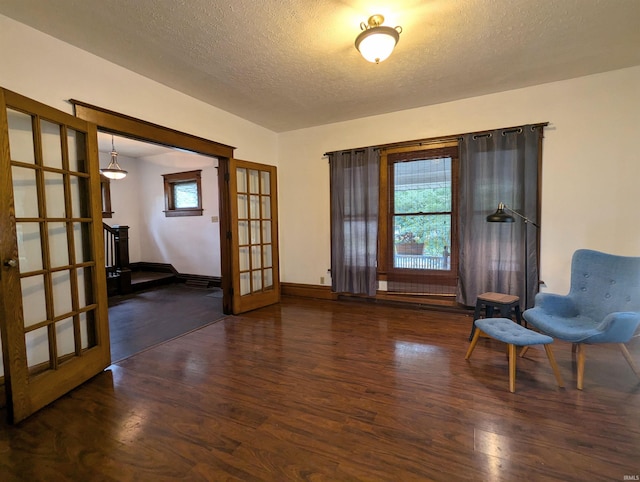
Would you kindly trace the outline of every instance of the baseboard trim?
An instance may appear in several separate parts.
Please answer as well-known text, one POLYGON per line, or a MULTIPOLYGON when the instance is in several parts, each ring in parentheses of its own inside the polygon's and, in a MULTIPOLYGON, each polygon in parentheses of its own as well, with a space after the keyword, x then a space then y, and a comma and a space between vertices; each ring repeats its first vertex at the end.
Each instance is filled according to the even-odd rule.
POLYGON ((208 288, 211 287, 221 287, 221 277, 217 276, 200 275, 185 273, 180 273, 169 263, 145 262, 135 262, 130 264, 130 269, 133 271, 148 271, 170 273, 174 275, 177 282, 184 283, 188 285, 208 288))
POLYGON ((147 271, 162 272, 171 273, 177 276, 179 275, 178 271, 169 263, 145 262, 134 262, 129 264, 132 271, 147 271))
POLYGON ((292 283, 281 283, 281 295, 302 297, 329 300, 337 300, 339 296, 331 291, 331 287, 327 286, 292 283))
POLYGON ((201 275, 190 274, 184 273, 178 273, 176 276, 179 282, 183 282, 190 286, 194 286, 206 288, 213 287, 221 287, 221 277, 201 275))

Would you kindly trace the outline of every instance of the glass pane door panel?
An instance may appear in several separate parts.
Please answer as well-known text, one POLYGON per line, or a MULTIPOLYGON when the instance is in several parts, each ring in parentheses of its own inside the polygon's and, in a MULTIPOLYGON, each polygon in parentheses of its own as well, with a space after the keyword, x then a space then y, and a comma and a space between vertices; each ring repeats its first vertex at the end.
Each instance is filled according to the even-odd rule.
POLYGON ((238 194, 237 199, 238 197, 238 218, 241 219, 246 219, 249 217, 248 212, 248 199, 246 195, 238 194))
POLYGON ((260 221, 251 221, 251 244, 259 244, 260 242, 260 221))
POLYGON ((258 219, 262 216, 260 216, 260 211, 259 196, 257 195, 251 195, 250 198, 250 218, 253 219, 258 219))
POLYGON ((272 267, 272 249, 271 245, 263 245, 263 266, 266 267, 272 267))
POLYGON ((21 286, 23 305, 24 326, 28 327, 47 320, 46 309, 46 301, 44 279, 43 275, 25 277, 21 279, 21 286))
POLYGON ((71 290, 70 271, 63 271, 51 273, 52 283, 54 314, 56 317, 72 311, 71 290))
POLYGON ((271 243, 271 222, 269 221, 263 221, 262 224, 262 239, 263 243, 271 243))
POLYGON ((94 303, 93 288, 92 268, 88 267, 76 269, 78 288, 78 308, 81 309, 94 303))
POLYGON ((40 223, 34 222, 18 222, 16 225, 16 230, 18 243, 19 263, 21 273, 40 270, 43 268, 42 259, 41 239, 40 234, 40 223))
POLYGON ((78 287, 78 294, 77 298, 78 304, 78 308, 81 309, 87 306, 85 293, 86 289, 86 284, 85 286, 86 281, 84 277, 84 273, 83 269, 77 269, 76 272, 78 287))
POLYGON ((17 167, 13 165, 12 170, 12 175, 15 211, 17 218, 35 218, 39 217, 36 177, 36 173, 35 169, 17 167))
POLYGON ((271 219, 271 215, 270 206, 271 200, 269 196, 261 196, 262 212, 262 217, 267 219, 271 219))
POLYGON ((81 346, 84 349, 91 348, 97 344, 95 314, 95 310, 91 310, 79 314, 81 346))
POLYGON ((261 291, 262 289, 262 270, 252 271, 253 285, 253 292, 261 291))
POLYGON ((253 194, 254 193, 256 194, 260 192, 260 186, 259 181, 260 183, 259 171, 255 170, 250 170, 249 173, 249 192, 253 194))
POLYGON ((9 132, 9 139, 11 160, 26 163, 35 164, 34 143, 33 139, 32 118, 31 116, 11 109, 7 109, 9 132))
POLYGON ((86 193, 88 190, 88 179, 72 175, 70 177, 71 198, 72 210, 72 217, 77 218, 85 218, 90 217, 89 206, 90 206, 88 197, 86 193))
POLYGON ((48 364, 50 360, 48 336, 48 331, 47 327, 43 327, 25 334, 27 355, 27 363, 30 368, 39 365, 47 363, 48 364))
POLYGON ((261 262, 261 251, 260 246, 252 246, 251 249, 251 255, 252 269, 258 269, 262 267, 261 262))
POLYGON ((261 171, 261 193, 264 195, 269 195, 270 193, 270 173, 266 171, 261 171))
POLYGON ((55 324, 56 336, 57 354, 59 358, 71 354, 75 354, 75 339, 73 323, 73 319, 72 317, 59 321, 55 324))
POLYGON ((44 172, 45 186, 46 212, 48 218, 61 218, 65 217, 64 179, 62 174, 48 172, 44 172))
POLYGON ((92 315, 92 312, 86 313, 88 312, 84 312, 79 314, 79 320, 81 343, 81 348, 86 349, 93 345, 89 339, 89 323, 88 315, 92 315))
POLYGON ((237 189, 238 193, 244 193, 248 192, 247 187, 247 173, 246 169, 240 168, 239 167, 236 171, 237 183, 237 189))
POLYGON ((239 250, 239 269, 242 271, 246 271, 250 269, 250 255, 249 248, 245 246, 246 247, 240 247, 239 250))
POLYGON ((41 120, 41 137, 43 160, 43 165, 50 167, 61 169, 63 168, 62 159, 62 152, 60 132, 61 126, 45 120, 41 120))
POLYGON ((50 266, 53 268, 69 265, 69 261, 67 235, 66 223, 58 222, 49 222, 51 223, 46 223, 47 227, 49 242, 50 266))
POLYGON ((247 221, 239 221, 238 224, 238 241, 240 245, 245 245, 249 244, 249 222, 247 221))
POLYGON ((250 274, 249 272, 242 272, 244 273, 240 273, 240 292, 241 296, 246 295, 251 293, 251 289, 250 274))
POLYGON ((75 254, 75 262, 79 263, 92 261, 91 249, 90 223, 73 223, 74 242, 75 254))
POLYGON ((86 158, 86 143, 85 134, 68 128, 67 132, 69 168, 72 171, 87 173, 86 158))
POLYGON ((264 272, 264 281, 265 285, 264 288, 267 289, 272 289, 273 287, 273 270, 271 269, 265 269, 264 272))

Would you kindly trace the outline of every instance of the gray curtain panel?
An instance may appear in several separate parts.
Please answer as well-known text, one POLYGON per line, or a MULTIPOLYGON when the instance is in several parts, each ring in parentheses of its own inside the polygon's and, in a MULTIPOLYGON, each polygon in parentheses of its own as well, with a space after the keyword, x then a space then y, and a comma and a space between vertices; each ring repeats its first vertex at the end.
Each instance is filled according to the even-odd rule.
POLYGON ((538 228, 516 216, 514 223, 490 223, 486 221, 487 215, 492 214, 501 202, 537 224, 539 143, 544 127, 528 125, 515 129, 502 129, 480 134, 469 134, 462 137, 460 144, 460 162, 459 277, 457 302, 473 307, 479 294, 486 292, 498 292, 520 296, 521 308, 525 309, 533 305, 534 297, 538 290, 538 228))
POLYGON ((379 159, 379 150, 372 148, 367 148, 329 153, 331 190, 331 259, 332 291, 375 296, 377 286, 376 273, 378 217, 379 159))

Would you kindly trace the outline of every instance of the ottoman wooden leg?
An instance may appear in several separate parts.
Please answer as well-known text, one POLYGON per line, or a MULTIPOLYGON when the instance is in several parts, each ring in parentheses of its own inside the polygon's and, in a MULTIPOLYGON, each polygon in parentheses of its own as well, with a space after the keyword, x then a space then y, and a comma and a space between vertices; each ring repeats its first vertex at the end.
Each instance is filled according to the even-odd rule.
POLYGON ((477 329, 476 328, 474 335, 467 352, 465 356, 465 359, 469 359, 477 343, 481 333, 481 330, 477 329))
POLYGON ((509 388, 510 392, 514 393, 515 391, 516 363, 516 346, 513 344, 508 344, 509 362, 509 388))
POLYGON ((559 387, 564 387, 564 383, 560 372, 558 367, 550 345, 545 343, 544 347, 548 358, 555 376, 559 387))
POLYGON ((574 344, 577 345, 577 389, 582 390, 583 388, 584 371, 585 359, 585 351, 584 344, 580 343, 581 344, 574 344))

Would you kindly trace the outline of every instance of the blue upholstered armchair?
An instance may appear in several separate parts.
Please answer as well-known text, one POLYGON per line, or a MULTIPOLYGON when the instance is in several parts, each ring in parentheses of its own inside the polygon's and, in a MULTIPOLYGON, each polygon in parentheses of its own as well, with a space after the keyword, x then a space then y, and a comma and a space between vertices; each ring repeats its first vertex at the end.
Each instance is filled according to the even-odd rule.
POLYGON ((592 250, 580 249, 573 254, 571 269, 571 282, 569 294, 565 296, 547 293, 537 293, 535 300, 535 306, 522 314, 525 320, 539 330, 555 338, 573 343, 573 349, 577 351, 577 388, 582 390, 583 384, 585 353, 584 344, 617 343, 634 372, 640 378, 640 373, 624 344, 630 340, 640 323, 640 257, 629 257, 612 255, 592 250))

